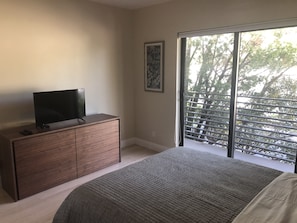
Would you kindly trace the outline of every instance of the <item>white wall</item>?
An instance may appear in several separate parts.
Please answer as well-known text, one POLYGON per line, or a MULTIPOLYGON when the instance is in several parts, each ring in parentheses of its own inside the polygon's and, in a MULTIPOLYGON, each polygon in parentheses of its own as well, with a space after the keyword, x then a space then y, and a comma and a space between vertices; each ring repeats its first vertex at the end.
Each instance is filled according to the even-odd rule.
POLYGON ((177 74, 177 34, 181 32, 231 26, 271 21, 297 17, 297 0, 189 0, 176 0, 176 1, 135 11, 133 19, 134 23, 134 61, 133 59, 136 89, 135 95, 136 95, 135 105, 136 125, 135 132, 137 138, 163 146, 170 147, 175 145, 176 88, 177 74), (165 93, 160 93, 144 92, 144 74, 143 43, 158 40, 165 40, 165 93))
POLYGON ((122 139, 134 137, 134 118, 133 79, 131 69, 131 32, 132 24, 130 11, 101 5, 97 3, 84 1, 10 1, 0 1, 0 27, 1 31, 0 46, 0 129, 29 122, 34 122, 33 96, 31 92, 38 91, 56 90, 78 88, 85 88, 86 94, 86 109, 88 114, 97 113, 107 113, 121 116, 122 139))

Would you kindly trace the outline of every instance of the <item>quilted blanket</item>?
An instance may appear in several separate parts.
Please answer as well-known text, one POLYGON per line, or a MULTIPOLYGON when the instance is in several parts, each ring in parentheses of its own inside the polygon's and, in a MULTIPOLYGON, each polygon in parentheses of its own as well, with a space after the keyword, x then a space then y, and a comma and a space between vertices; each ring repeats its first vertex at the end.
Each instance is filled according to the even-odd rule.
POLYGON ((281 172, 241 161, 181 147, 170 149, 150 157, 142 161, 105 175, 76 188, 64 201, 54 217, 53 223, 129 223, 157 222, 168 223, 214 222, 221 223, 231 222, 252 199, 267 185, 274 179, 279 176, 281 172))

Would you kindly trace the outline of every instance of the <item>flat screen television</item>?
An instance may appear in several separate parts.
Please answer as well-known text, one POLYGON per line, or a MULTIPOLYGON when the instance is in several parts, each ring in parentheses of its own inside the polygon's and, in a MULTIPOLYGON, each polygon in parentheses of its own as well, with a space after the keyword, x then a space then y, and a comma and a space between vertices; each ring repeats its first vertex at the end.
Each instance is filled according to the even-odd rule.
POLYGON ((44 128, 48 127, 48 124, 72 119, 82 119, 85 115, 85 92, 83 88, 78 89, 64 90, 59 91, 33 92, 34 103, 34 107, 36 127, 40 128, 44 128))

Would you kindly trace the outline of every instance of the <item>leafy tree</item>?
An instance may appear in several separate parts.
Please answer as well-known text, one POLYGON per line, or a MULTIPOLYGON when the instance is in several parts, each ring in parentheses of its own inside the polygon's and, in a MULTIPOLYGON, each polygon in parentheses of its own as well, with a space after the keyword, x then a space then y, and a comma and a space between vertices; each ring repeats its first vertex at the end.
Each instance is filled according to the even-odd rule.
MULTIPOLYGON (((260 152, 259 148, 266 148, 264 143, 273 144, 275 135, 281 137, 285 131, 280 125, 281 121, 287 125, 294 126, 292 120, 296 119, 293 100, 279 100, 283 98, 293 98, 297 96, 297 80, 287 74, 295 71, 291 69, 297 65, 297 43, 293 41, 286 41, 287 32, 294 33, 296 40, 297 30, 296 28, 289 29, 278 29, 266 31, 250 32, 241 34, 240 57, 238 87, 238 96, 246 97, 244 102, 240 103, 238 109, 239 114, 237 124, 238 137, 237 141, 240 148, 246 151, 254 151, 256 147, 260 152), (269 131, 265 132, 265 128, 269 128, 275 130, 277 134, 273 134, 269 131), (276 125, 273 127, 267 127, 266 123, 276 125), (275 100, 267 100, 267 98, 274 98, 275 100), (255 122, 261 123, 258 127, 255 122), (268 102, 272 106, 267 106, 268 102), (264 138, 260 134, 264 134, 264 138)), ((207 141, 211 143, 226 145, 226 138, 228 134, 228 114, 231 84, 231 80, 233 53, 233 34, 224 34, 222 35, 217 35, 197 37, 187 39, 186 61, 185 71, 186 75, 185 79, 186 95, 188 99, 186 106, 187 108, 186 130, 188 136, 192 136, 201 141, 207 141)), ((288 139, 286 144, 290 144, 288 139)))
POLYGON ((227 108, 224 103, 223 105, 221 100, 214 100, 219 95, 226 95, 230 89, 232 66, 233 34, 228 34, 226 35, 218 35, 195 38, 188 41, 188 47, 193 49, 192 53, 186 60, 186 64, 195 68, 196 72, 194 82, 189 75, 186 79, 186 83, 188 83, 188 92, 194 92, 191 96, 191 100, 189 103, 190 108, 188 116, 189 117, 186 123, 194 123, 198 116, 198 122, 194 129, 190 127, 187 128, 203 141, 206 137, 206 132, 211 131, 209 126, 216 118, 212 115, 215 115, 211 108, 214 106, 222 106, 227 108), (197 115, 197 107, 199 109, 197 115))

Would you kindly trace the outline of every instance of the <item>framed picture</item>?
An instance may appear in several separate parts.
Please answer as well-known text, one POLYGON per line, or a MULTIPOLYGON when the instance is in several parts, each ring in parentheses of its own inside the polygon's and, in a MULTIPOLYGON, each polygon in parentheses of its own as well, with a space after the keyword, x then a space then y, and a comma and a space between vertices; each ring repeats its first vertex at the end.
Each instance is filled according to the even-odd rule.
POLYGON ((144 46, 144 77, 145 91, 163 92, 164 80, 164 41, 160 41, 158 42, 153 42, 145 43, 144 46))

